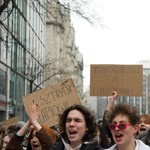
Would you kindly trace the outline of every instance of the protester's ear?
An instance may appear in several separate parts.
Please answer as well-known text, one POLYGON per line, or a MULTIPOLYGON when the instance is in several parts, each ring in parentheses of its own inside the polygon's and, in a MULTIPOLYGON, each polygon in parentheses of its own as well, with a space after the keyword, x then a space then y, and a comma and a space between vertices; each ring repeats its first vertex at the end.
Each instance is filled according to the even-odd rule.
POLYGON ((137 124, 134 126, 135 134, 138 132, 139 128, 139 124, 137 124))

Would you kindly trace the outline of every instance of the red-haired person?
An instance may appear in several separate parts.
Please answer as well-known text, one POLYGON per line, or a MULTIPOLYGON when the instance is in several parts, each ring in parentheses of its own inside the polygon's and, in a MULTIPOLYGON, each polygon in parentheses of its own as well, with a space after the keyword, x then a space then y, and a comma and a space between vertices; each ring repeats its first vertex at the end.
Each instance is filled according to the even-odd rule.
POLYGON ((140 117, 140 121, 138 133, 137 138, 138 139, 142 140, 145 144, 150 146, 150 115, 148 114, 142 114, 140 117))
POLYGON ((7 150, 13 150, 18 149, 16 150, 21 150, 23 149, 22 144, 26 135, 29 134, 28 143, 29 141, 29 147, 28 145, 27 150, 48 150, 56 141, 57 136, 53 131, 53 130, 48 127, 47 127, 44 125, 40 125, 37 120, 38 116, 38 112, 37 109, 38 109, 37 105, 33 102, 34 103, 30 106, 29 119, 24 125, 18 132, 14 134, 7 146, 6 149, 7 150))

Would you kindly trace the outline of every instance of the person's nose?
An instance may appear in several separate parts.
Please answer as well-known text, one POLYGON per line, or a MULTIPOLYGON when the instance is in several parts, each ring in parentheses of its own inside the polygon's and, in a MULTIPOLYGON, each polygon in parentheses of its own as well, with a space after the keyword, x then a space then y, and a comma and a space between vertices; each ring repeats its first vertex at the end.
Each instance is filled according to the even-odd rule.
POLYGON ((74 126, 74 120, 71 120, 69 125, 72 126, 74 126))
POLYGON ((35 135, 33 138, 33 141, 37 141, 37 137, 35 135))
POLYGON ((138 126, 143 127, 145 126, 145 123, 141 122, 143 123, 139 123, 141 124, 138 126))
POLYGON ((115 130, 120 130, 117 125, 115 128, 115 130))
POLYGON ((118 126, 118 123, 115 128, 115 130, 120 130, 118 126))

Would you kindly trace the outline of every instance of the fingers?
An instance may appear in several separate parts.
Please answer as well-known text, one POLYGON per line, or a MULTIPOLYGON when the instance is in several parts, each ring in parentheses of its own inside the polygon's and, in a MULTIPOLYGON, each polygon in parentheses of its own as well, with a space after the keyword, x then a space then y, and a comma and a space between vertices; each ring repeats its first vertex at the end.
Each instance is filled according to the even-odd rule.
POLYGON ((112 94, 113 95, 117 95, 117 91, 113 91, 112 94))
POLYGON ((36 104, 36 108, 38 111, 39 105, 39 104, 36 104))
POLYGON ((39 104, 36 104, 34 100, 33 100, 30 106, 29 107, 29 116, 30 118, 37 117, 38 113, 39 104))
POLYGON ((114 99, 115 99, 119 96, 118 95, 117 91, 113 91, 112 94, 114 99))
POLYGON ((39 104, 35 103, 35 100, 33 100, 31 106, 32 111, 36 109, 37 111, 39 107, 39 104))

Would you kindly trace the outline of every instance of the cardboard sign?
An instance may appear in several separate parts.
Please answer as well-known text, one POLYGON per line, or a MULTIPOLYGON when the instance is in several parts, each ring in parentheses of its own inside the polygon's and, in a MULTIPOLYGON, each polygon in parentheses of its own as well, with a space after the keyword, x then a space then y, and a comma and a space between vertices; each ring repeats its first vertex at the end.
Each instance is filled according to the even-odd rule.
POLYGON ((37 103, 35 104, 39 104, 39 108, 38 110, 39 114, 39 118, 38 120, 40 124, 47 124, 48 126, 52 126, 58 124, 58 115, 62 113, 66 108, 74 104, 81 104, 79 96, 77 95, 75 87, 72 80, 70 79, 69 79, 64 82, 56 85, 52 87, 42 89, 27 96, 23 97, 23 100, 27 113, 29 112, 29 107, 31 104, 33 100, 37 103))
POLYGON ((14 125, 19 121, 20 121, 19 117, 15 117, 11 118, 7 120, 0 122, 0 126, 1 126, 7 129, 9 126, 14 125))
POLYGON ((109 65, 105 64, 107 65, 91 65, 90 72, 90 95, 93 96, 111 96, 113 91, 117 91, 120 96, 142 96, 142 92, 143 92, 142 88, 143 84, 143 66, 141 65, 109 65))

